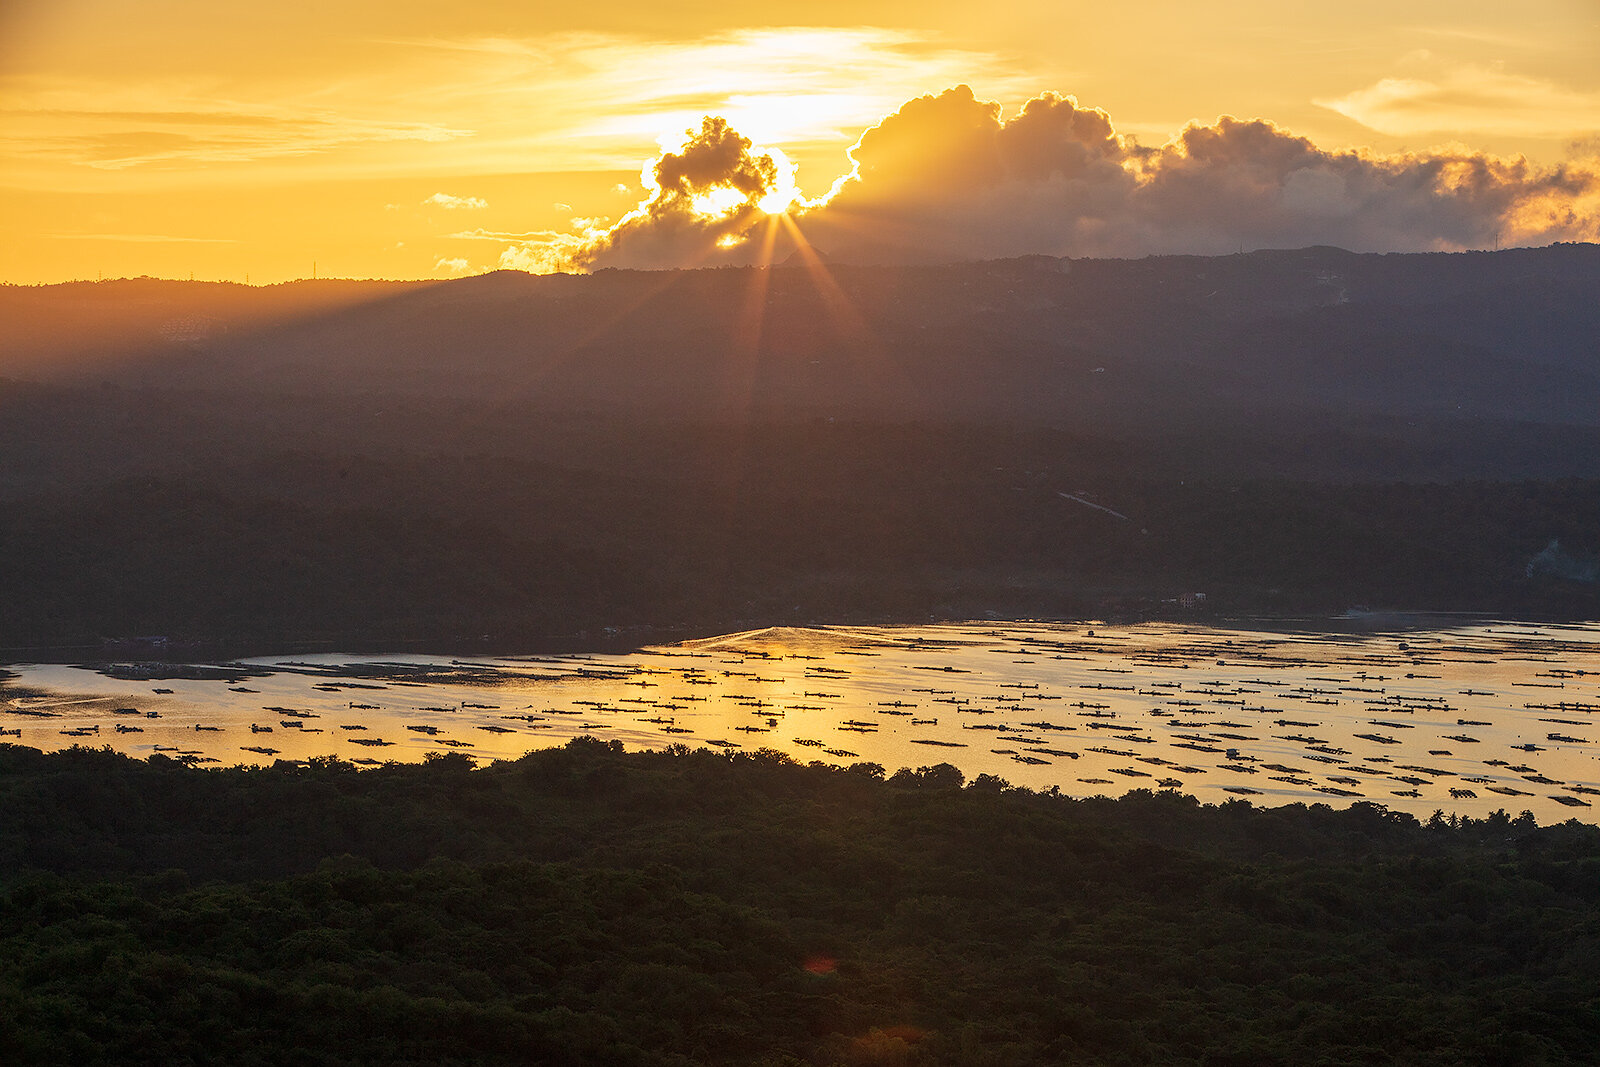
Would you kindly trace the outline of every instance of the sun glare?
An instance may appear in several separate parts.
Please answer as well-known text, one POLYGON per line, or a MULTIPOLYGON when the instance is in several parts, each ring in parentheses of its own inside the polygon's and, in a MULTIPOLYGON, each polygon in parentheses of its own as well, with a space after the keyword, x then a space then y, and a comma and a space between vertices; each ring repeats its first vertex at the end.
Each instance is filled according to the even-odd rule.
POLYGON ((803 199, 795 181, 796 167, 780 149, 773 148, 762 150, 771 157, 775 164, 777 179, 772 189, 762 196, 757 203, 758 208, 769 215, 786 213, 792 205, 803 199))
MULTIPOLYGON (((769 189, 753 200, 744 192, 731 185, 721 184, 697 193, 690 201, 690 208, 699 216, 709 219, 721 219, 730 217, 752 203, 763 214, 772 215, 786 214, 796 203, 803 203, 804 199, 795 182, 795 166, 780 149, 752 148, 751 153, 756 156, 767 155, 774 161, 775 180, 769 189)), ((720 247, 729 247, 719 242, 720 247)))
POLYGON ((746 202, 746 195, 731 186, 721 185, 695 195, 690 203, 695 213, 708 218, 720 218, 731 214, 746 202))

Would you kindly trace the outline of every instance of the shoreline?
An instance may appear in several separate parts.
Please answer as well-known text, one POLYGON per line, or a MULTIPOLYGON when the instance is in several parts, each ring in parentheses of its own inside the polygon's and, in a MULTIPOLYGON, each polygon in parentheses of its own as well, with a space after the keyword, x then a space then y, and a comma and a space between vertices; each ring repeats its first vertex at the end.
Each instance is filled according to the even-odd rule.
POLYGON ((585 629, 573 633, 467 637, 424 636, 394 640, 355 635, 298 641, 143 638, 110 638, 98 644, 20 646, 0 647, 0 668, 30 664, 87 665, 130 663, 193 665, 290 655, 333 654, 371 655, 412 652, 440 655, 478 655, 619 653, 776 627, 910 626, 934 624, 983 624, 1044 623, 1055 625, 1131 625, 1145 623, 1192 624, 1216 629, 1287 633, 1367 633, 1402 632, 1494 621, 1523 624, 1582 625, 1600 623, 1600 617, 1547 613, 1482 610, 1372 609, 1361 607, 1334 614, 1307 611, 1267 612, 1195 610, 1052 614, 989 611, 979 614, 909 616, 901 614, 851 613, 828 619, 731 618, 719 624, 641 624, 585 629))

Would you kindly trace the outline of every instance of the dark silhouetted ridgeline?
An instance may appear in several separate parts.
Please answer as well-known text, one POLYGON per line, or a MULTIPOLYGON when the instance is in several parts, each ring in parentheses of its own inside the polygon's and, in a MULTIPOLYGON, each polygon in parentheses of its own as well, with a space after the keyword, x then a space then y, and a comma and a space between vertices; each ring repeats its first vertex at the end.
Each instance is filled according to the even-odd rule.
POLYGON ((300 282, 262 288, 141 279, 0 290, 0 376, 42 381, 135 384, 212 392, 358 398, 407 395, 672 419, 743 415, 1039 425, 1144 434, 1174 424, 1193 432, 1223 419, 1252 432, 1271 419, 1400 417, 1597 426, 1600 384, 1594 361, 1600 325, 1600 245, 1566 245, 1488 253, 1375 255, 1318 248, 1218 257, 1163 256, 1137 260, 1060 260, 1048 257, 917 267, 829 265, 826 280, 798 267, 535 276, 505 271, 445 283, 300 282))

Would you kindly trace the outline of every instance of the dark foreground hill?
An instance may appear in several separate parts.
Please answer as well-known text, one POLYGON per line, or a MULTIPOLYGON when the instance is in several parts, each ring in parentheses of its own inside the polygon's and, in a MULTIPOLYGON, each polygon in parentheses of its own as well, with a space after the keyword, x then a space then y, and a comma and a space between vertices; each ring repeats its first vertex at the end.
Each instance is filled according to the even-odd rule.
POLYGON ((1353 603, 1593 616, 1600 598, 1600 247, 1568 245, 1490 253, 1377 256, 1328 249, 1120 261, 1023 260, 908 268, 837 266, 537 277, 507 272, 443 283, 303 282, 263 288, 147 279, 0 290, 0 647, 81 644, 140 633, 249 644, 452 642, 489 635, 507 645, 599 626, 715 628, 762 621, 943 614, 1144 612, 1198 590, 1224 610, 1338 610, 1353 603))
POLYGON ((159 758, 142 764, 106 752, 0 749, 0 1059, 9 1064, 816 1064, 1486 1065, 1591 1063, 1600 1032, 1600 925, 1595 826, 1536 826, 1530 817, 1418 821, 1374 806, 1205 807, 1174 793, 1082 800, 1015 790, 986 777, 965 785, 948 765, 903 772, 795 764, 776 754, 638 753, 583 739, 476 771, 460 756, 357 773, 349 764, 201 771, 159 758))

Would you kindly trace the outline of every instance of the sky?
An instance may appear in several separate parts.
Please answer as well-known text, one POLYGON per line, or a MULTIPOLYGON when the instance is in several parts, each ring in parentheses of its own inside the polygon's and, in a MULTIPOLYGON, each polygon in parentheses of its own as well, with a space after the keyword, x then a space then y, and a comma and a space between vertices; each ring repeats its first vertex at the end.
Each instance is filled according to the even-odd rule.
POLYGON ((274 0, 0 0, 0 281, 22 284, 137 275, 272 283, 303 277, 443 278, 507 267, 540 271, 749 263, 815 251, 839 261, 928 261, 1020 255, 1133 256, 1331 244, 1359 251, 1451 250, 1600 238, 1600 0, 1348 0, 1337 7, 1251 0, 1064 5, 1055 0, 813 0, 805 4, 656 3, 530 4, 523 0, 274 0))

